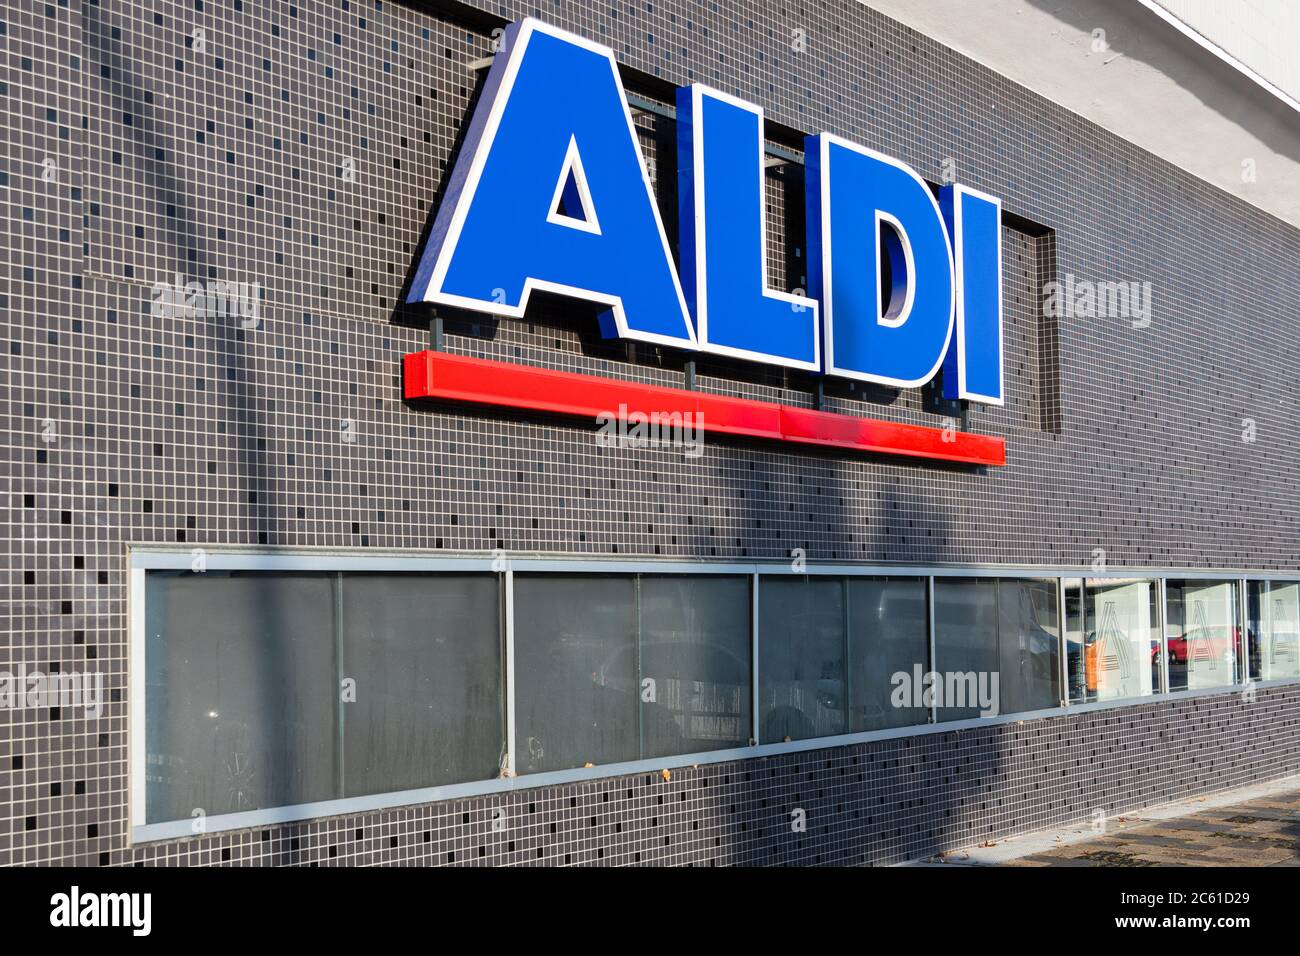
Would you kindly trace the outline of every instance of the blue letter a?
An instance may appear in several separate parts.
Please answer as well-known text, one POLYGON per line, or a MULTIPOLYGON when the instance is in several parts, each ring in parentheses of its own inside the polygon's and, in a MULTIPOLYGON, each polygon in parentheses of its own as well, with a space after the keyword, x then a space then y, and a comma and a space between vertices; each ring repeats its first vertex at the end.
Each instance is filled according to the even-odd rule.
POLYGON ((695 339, 611 50, 528 18, 508 27, 447 187, 408 300, 424 301, 522 317, 532 289, 553 292, 608 306, 600 318, 603 334, 694 349, 695 339))

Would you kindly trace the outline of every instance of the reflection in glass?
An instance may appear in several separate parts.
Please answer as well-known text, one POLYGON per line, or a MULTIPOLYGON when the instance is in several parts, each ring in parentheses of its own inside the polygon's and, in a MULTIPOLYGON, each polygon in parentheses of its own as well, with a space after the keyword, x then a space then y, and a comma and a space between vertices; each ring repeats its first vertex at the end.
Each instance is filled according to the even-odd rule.
POLYGON ((752 733, 750 636, 751 600, 749 578, 741 576, 646 576, 640 578, 640 677, 638 683, 641 704, 643 757, 679 755, 748 745, 752 733))
POLYGON ((498 581, 496 575, 359 574, 209 571, 199 574, 153 571, 146 576, 146 822, 190 819, 194 810, 216 815, 489 779, 497 775, 504 746, 498 581))
POLYGON ((518 769, 523 774, 746 746, 751 736, 750 583, 746 576, 595 575, 517 574, 514 580, 518 769))
POLYGON ((1168 658, 1169 686, 1170 691, 1190 690, 1228 686, 1237 682, 1235 666, 1240 638, 1237 622, 1237 586, 1235 581, 1183 579, 1166 581, 1166 637, 1168 658))
POLYGON ((927 723, 930 709, 905 695, 893 695, 899 681, 906 681, 909 689, 929 667, 927 583, 925 578, 849 577, 847 581, 849 647, 848 670, 849 733, 927 723))
POLYGON ((847 699, 845 683, 845 628, 844 583, 839 577, 762 577, 759 598, 760 742, 769 743, 847 733, 847 699))
POLYGON ((1300 583, 1287 581, 1249 581, 1247 589, 1249 649, 1249 676, 1257 680, 1274 680, 1300 677, 1300 583))
POLYGON ((1059 705, 1059 626, 1055 580, 958 577, 935 578, 935 668, 944 684, 938 719, 947 721, 1052 708, 1059 705))
POLYGON ((635 577, 631 575, 514 575, 517 771, 522 774, 636 760, 640 754, 638 720, 635 577))
POLYGON ((1067 631, 1067 667, 1071 701, 1079 702, 1149 696, 1160 689, 1160 649, 1157 581, 1143 579, 1094 578, 1085 580, 1071 579, 1066 581, 1067 631))

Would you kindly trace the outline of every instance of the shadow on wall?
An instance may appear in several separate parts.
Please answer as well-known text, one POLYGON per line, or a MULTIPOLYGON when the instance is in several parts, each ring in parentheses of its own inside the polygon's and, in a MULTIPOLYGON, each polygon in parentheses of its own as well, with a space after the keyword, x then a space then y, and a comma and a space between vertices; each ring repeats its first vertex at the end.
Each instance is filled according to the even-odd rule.
MULTIPOLYGON (((118 122, 114 131, 120 134, 125 155, 120 175, 133 177, 153 209, 159 211, 164 256, 148 264, 157 272, 143 277, 146 282, 169 281, 178 272, 187 280, 205 281, 219 276, 198 219, 204 184, 195 184, 169 157, 174 155, 174 139, 155 107, 149 86, 132 67, 140 58, 131 46, 113 37, 113 25, 98 5, 86 5, 82 11, 86 54, 94 69, 86 72, 112 107, 113 116, 130 116, 130 123, 118 122), (111 80, 99 80, 107 68, 111 80)), ((246 334, 234 316, 214 315, 194 320, 205 325, 194 338, 208 343, 207 364, 225 374, 225 388, 217 395, 206 393, 227 421, 233 448, 227 456, 232 474, 208 474, 214 489, 225 488, 226 506, 250 501, 248 524, 257 533, 257 544, 282 544, 286 538, 273 475, 275 467, 267 451, 271 432, 258 410, 254 384, 258 372, 243 351, 246 334)), ((266 641, 263 646, 269 659, 252 672, 260 686, 248 689, 249 700, 257 700, 265 713, 277 713, 284 695, 284 680, 292 665, 277 641, 266 641)), ((287 613, 270 594, 275 589, 261 588, 262 603, 255 618, 265 622, 267 633, 273 633, 287 613)), ((172 473, 164 478, 177 488, 203 480, 199 475, 182 471, 184 460, 170 455, 172 473)), ((152 322, 161 327, 178 320, 166 317, 155 320, 150 310, 138 311, 139 301, 133 298, 121 312, 138 315, 145 328, 152 322)), ((123 540, 143 540, 147 529, 125 526, 119 529, 123 540)), ((213 748, 234 746, 214 729, 213 748)), ((131 484, 146 480, 138 471, 125 477, 131 484)), ((143 434, 126 435, 126 439, 138 444, 148 440, 143 434)), ((299 828, 286 828, 283 834, 291 838, 299 828)))
MULTIPOLYGON (((783 555, 802 547, 810 563, 830 557, 812 545, 824 524, 836 538, 837 530, 861 519, 846 504, 865 493, 874 501, 864 532, 872 535, 866 549, 833 556, 861 560, 932 560, 950 552, 950 513, 944 503, 917 493, 901 496, 899 483, 870 487, 884 475, 917 473, 926 469, 890 463, 880 467, 818 454, 774 455, 769 450, 738 452, 720 445, 700 460, 701 467, 725 454, 735 463, 731 502, 746 516, 738 538, 748 555, 783 555), (790 470, 805 477, 793 502, 785 480, 790 470), (763 474, 775 472, 779 460, 782 481, 766 481, 763 474), (756 469, 743 471, 742 462, 756 463, 756 469)), ((142 190, 158 208, 174 207, 176 215, 162 217, 168 262, 154 264, 163 279, 178 271, 187 277, 203 281, 214 275, 216 257, 207 247, 197 213, 201 191, 168 159, 173 141, 150 99, 143 79, 131 70, 132 51, 114 38, 99 6, 85 8, 87 54, 93 66, 110 68, 115 83, 107 94, 116 115, 130 114, 134 122, 120 127, 131 162, 122 166, 135 172, 142 190)), ((275 544, 288 540, 281 502, 276 499, 275 468, 266 448, 274 434, 257 409, 256 371, 243 350, 244 334, 231 319, 221 316, 204 319, 209 364, 231 374, 218 400, 231 432, 234 474, 213 477, 239 500, 253 502, 248 520, 260 543, 275 544)), ((943 807, 967 808, 986 788, 984 776, 998 773, 999 754, 992 735, 982 735, 962 756, 974 769, 940 786, 931 778, 924 795, 889 787, 897 769, 882 767, 881 775, 862 784, 888 801, 885 811, 872 823, 883 845, 913 812, 916 799, 936 800, 943 807)), ((282 655, 256 670, 262 685, 248 692, 272 713, 283 694, 283 677, 292 665, 282 655)), ((272 589, 258 589, 266 603, 257 612, 270 630, 286 613, 271 597, 272 589)), ((294 837, 308 832, 307 824, 280 828, 288 849, 278 862, 297 862, 294 837)), ((902 759, 928 760, 934 749, 915 741, 897 744, 902 759)), ((735 845, 748 847, 754 836, 734 823, 720 834, 735 845)), ((755 812, 774 814, 779 829, 788 826, 788 806, 755 812)), ((394 321, 408 320, 409 312, 400 303, 394 311, 394 321)), ((424 231, 426 238, 439 204, 434 202, 424 231)), ((198 476, 174 474, 177 485, 198 476)), ((776 761, 797 768, 800 757, 776 761)), ((267 654, 277 654, 278 644, 268 641, 267 654)))
POLYGON ((1111 56, 1120 55, 1139 61, 1172 81, 1230 124, 1241 125, 1244 116, 1251 117, 1249 131, 1277 153, 1293 161, 1300 161, 1300 128, 1295 111, 1279 99, 1261 90, 1255 83, 1161 19, 1157 14, 1132 0, 1026 0, 1033 6, 1089 36, 1096 29, 1104 29, 1111 56))
MULTIPOLYGON (((978 728, 955 735, 911 737, 854 746, 846 750, 805 752, 769 758, 745 769, 766 798, 747 812, 729 817, 720 834, 737 862, 749 865, 886 864, 968 845, 992 835, 997 815, 988 803, 1008 774, 1006 736, 993 729, 978 728), (811 773, 825 773, 830 785, 810 785, 811 773), (840 767, 838 778, 821 768, 840 767), (794 829, 795 813, 805 829, 794 829)), ((845 593, 843 631, 822 612, 839 591, 834 587, 797 609, 798 594, 785 595, 780 612, 760 614, 760 733, 763 744, 926 723, 895 711, 893 673, 938 669, 925 647, 925 605, 910 609, 905 592, 878 593, 878 605, 851 608, 845 593), (774 635, 772 622, 788 617, 788 631, 774 635), (848 645, 836 656, 838 632, 847 636, 848 645), (829 718, 826 708, 839 709, 841 724, 829 718)), ((871 536, 868 542, 854 541, 852 553, 820 553, 813 540, 790 540, 811 565, 831 557, 867 564, 890 561, 923 564, 951 558, 951 549, 970 543, 952 541, 951 507, 920 492, 916 473, 929 467, 883 462, 876 466, 835 456, 812 454, 785 461, 782 469, 816 477, 803 490, 808 497, 793 504, 815 513, 819 533, 844 520, 871 536), (868 520, 846 503, 869 495, 868 520)), ((765 483, 761 472, 741 488, 754 521, 746 539, 756 556, 777 558, 785 548, 757 524, 788 522, 789 488, 765 483)))
POLYGON ((490 313, 443 307, 434 307, 426 303, 408 303, 407 298, 412 290, 423 255, 445 197, 450 181, 450 172, 456 167, 470 126, 469 118, 473 116, 486 85, 488 69, 481 69, 475 74, 463 120, 459 123, 424 223, 412 256, 389 318, 392 324, 410 327, 430 327, 435 315, 444 317, 445 332, 466 334, 473 325, 476 337, 494 338, 499 319, 490 313))
MULTIPOLYGON (((870 863, 890 863, 930 855, 974 842, 981 821, 988 817, 981 799, 995 788, 993 782, 1005 774, 1004 755, 996 734, 977 729, 954 736, 905 738, 888 743, 873 756, 873 747, 862 748, 868 761, 866 788, 874 810, 866 836, 870 863), (926 822, 923 839, 917 841, 915 833, 918 805, 926 822)), ((869 471, 879 475, 902 471, 880 489, 869 520, 875 534, 864 556, 867 561, 905 561, 924 565, 965 557, 973 546, 970 536, 978 533, 978 528, 953 529, 953 510, 947 498, 924 492, 925 482, 912 479, 915 472, 930 469, 971 472, 977 481, 985 470, 925 464, 869 471)), ((927 669, 937 671, 949 664, 941 657, 928 659, 927 669)), ((936 633, 931 645, 937 650, 940 642, 936 633)), ((930 619, 939 623, 932 607, 930 619)))
MULTIPOLYGON (((736 861, 747 865, 886 864, 931 855, 1034 826, 1034 819, 1017 820, 1007 791, 1013 769, 1010 759, 1024 730, 1016 725, 987 726, 772 757, 742 768, 765 799, 727 820, 721 831, 736 861)), ((841 592, 832 578, 798 577, 778 579, 788 589, 771 608, 760 602, 760 731, 763 744, 927 724, 928 707, 916 714, 898 708, 918 707, 917 701, 894 700, 896 673, 991 668, 1003 680, 1016 682, 1037 641, 1049 638, 1033 609, 1020 600, 1020 589, 994 588, 994 601, 961 606, 971 595, 947 597, 946 650, 934 661, 928 653, 924 591, 910 594, 900 579, 886 592, 859 578, 855 590, 841 592), (821 587, 815 595, 800 595, 798 586, 821 587)), ((924 565, 949 556, 949 510, 901 495, 890 485, 872 507, 872 522, 881 534, 857 564, 891 560, 924 565)), ((1018 682, 999 692, 998 705, 1025 711, 1024 691, 1018 682)), ((846 462, 833 462, 831 488, 862 472, 846 462)), ((785 498, 773 493, 758 499, 770 512, 779 512, 785 498)), ((1053 662, 1046 678, 1059 683, 1053 662)), ((811 565, 824 556, 813 552, 806 557, 811 565)), ((950 712, 946 720, 975 715, 950 712)))
MULTIPOLYGON (((160 122, 147 85, 130 69, 135 58, 132 51, 111 35, 111 24, 104 23, 99 7, 89 5, 84 12, 87 53, 94 65, 111 69, 113 82, 106 85, 115 114, 131 116, 131 123, 118 126, 134 162, 121 167, 132 170, 157 209, 162 209, 162 230, 169 261, 153 263, 159 274, 145 279, 169 280, 175 272, 196 282, 219 277, 194 212, 199 205, 189 183, 171 160, 173 139, 160 122)), ((227 374, 222 411, 227 415, 236 448, 233 477, 241 484, 239 489, 253 505, 252 523, 262 544, 276 543, 281 537, 281 508, 273 502, 275 486, 272 477, 274 469, 266 450, 268 429, 257 409, 253 383, 256 373, 241 346, 247 336, 234 317, 203 316, 211 363, 227 374)))

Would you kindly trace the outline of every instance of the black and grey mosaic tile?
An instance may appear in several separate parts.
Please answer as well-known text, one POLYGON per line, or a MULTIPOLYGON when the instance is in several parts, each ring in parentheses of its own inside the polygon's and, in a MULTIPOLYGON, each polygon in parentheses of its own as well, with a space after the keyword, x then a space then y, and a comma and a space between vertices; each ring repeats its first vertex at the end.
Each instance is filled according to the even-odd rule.
MULTIPOLYGON (((683 863, 889 863, 961 843, 1293 772, 1300 749, 1297 690, 1268 690, 1249 708, 1232 694, 830 750, 536 790, 131 848, 127 825, 127 544, 259 545, 775 558, 804 547, 810 560, 1086 565, 1103 548, 1111 565, 1296 570, 1300 522, 1294 320, 1300 245, 1295 230, 859 3, 404 3, 345 0, 13 0, 0 11, 0 194, 7 231, 0 263, 5 435, 0 667, 98 667, 114 695, 100 718, 0 709, 0 863, 683 863), (1007 437, 1007 468, 966 470, 711 440, 698 461, 671 449, 602 449, 574 422, 403 404, 399 360, 428 342, 427 315, 398 303, 480 80, 469 64, 488 55, 494 27, 534 14, 614 48, 636 94, 666 104, 673 86, 699 80, 762 105, 782 146, 824 128, 901 158, 934 182, 950 160, 960 181, 1000 196, 1015 222, 1004 231, 1008 405, 970 411, 970 429, 1007 437), (1042 282, 1063 276, 1152 283, 1151 322, 1043 317, 1042 282), (257 283, 257 323, 154 315, 156 283, 183 280, 257 283), (802 839, 777 836, 795 805, 809 811, 802 839), (503 799, 512 825, 492 833, 484 813, 503 799)), ((450 316, 446 346, 455 352, 681 385, 683 356, 598 341, 588 314, 551 301, 523 321, 450 316)), ((698 364, 701 389, 809 405, 813 384, 798 375, 710 359, 698 364)), ((803 196, 797 164, 769 177, 770 278, 794 285, 800 277, 786 218, 803 196)), ((902 421, 942 423, 922 394, 830 386, 827 407, 902 421)), ((647 111, 636 117, 665 217, 674 222, 672 120, 647 111)))

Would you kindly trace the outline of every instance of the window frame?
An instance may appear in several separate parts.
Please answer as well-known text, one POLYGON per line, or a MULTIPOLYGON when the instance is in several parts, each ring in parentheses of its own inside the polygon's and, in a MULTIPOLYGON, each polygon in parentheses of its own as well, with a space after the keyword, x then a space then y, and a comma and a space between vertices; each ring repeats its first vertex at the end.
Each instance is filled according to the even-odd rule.
MULTIPOLYGON (((1079 707, 1085 704, 1108 703, 1150 702, 1169 692, 1168 645, 1168 611, 1166 589, 1167 577, 1161 574, 1140 572, 1124 574, 1091 572, 1081 576, 1061 576, 1060 581, 1060 593, 1061 607, 1065 608, 1067 586, 1076 580, 1080 588, 1082 618, 1086 621, 1086 604, 1089 593, 1088 581, 1103 580, 1149 582, 1153 585, 1152 600, 1155 604, 1156 622, 1155 630, 1159 644, 1159 659, 1158 680, 1150 694, 1125 697, 1101 698, 1090 701, 1074 701, 1070 699, 1070 688, 1068 678, 1062 683, 1062 693, 1067 706, 1079 707)), ((1062 659, 1062 673, 1068 677, 1068 661, 1062 659)), ((1068 622, 1062 622, 1063 631, 1068 630, 1068 622)))
MULTIPOLYGON (((1246 646, 1246 592, 1250 576, 1225 575, 1190 575, 1181 573, 1165 575, 1161 580, 1164 640, 1161 647, 1165 658, 1163 676, 1167 687, 1170 675, 1168 647, 1171 624, 1169 609, 1168 589, 1171 581, 1180 582, 1206 580, 1219 584, 1232 585, 1233 595, 1228 605, 1233 615, 1233 622, 1229 629, 1228 639, 1233 655, 1231 671, 1231 683, 1196 689, 1200 691, 1221 692, 1225 689, 1243 687, 1259 682, 1250 680, 1248 670, 1243 666, 1249 652, 1246 646)), ((1188 682, 1188 688, 1168 693, 1178 694, 1193 690, 1190 686, 1191 674, 1189 661, 1185 661, 1188 670, 1184 677, 1188 682)), ((1184 617, 1181 625, 1183 638, 1187 635, 1188 629, 1184 611, 1184 617)))
MULTIPOLYGON (((1262 679, 1255 679, 1250 676, 1251 636, 1250 630, 1249 603, 1250 599, 1249 590, 1252 585, 1279 583, 1300 585, 1300 581, 1286 578, 1267 578, 1256 576, 1251 576, 1245 579, 1245 588, 1242 595, 1242 605, 1241 609, 1244 653, 1242 665, 1243 677, 1242 683, 1261 683, 1288 682, 1300 680, 1300 675, 1293 677, 1262 679)), ((1254 638, 1261 646, 1261 672, 1263 660, 1262 650, 1263 634, 1255 633, 1254 638)), ((1258 623, 1263 624, 1264 616, 1261 608, 1261 617, 1258 623)), ((1270 614, 1269 621, 1270 627, 1273 622, 1270 614)))
POLYGON ((668 767, 703 765, 974 728, 1236 692, 1250 686, 1265 687, 1300 683, 1300 677, 1252 681, 1242 655, 1231 684, 1213 688, 1168 691, 1165 582, 1169 579, 1235 580, 1241 625, 1245 629, 1248 581, 1300 582, 1300 573, 1132 567, 1097 569, 1087 567, 821 562, 795 568, 791 561, 680 559, 513 555, 500 552, 448 555, 417 551, 356 551, 324 548, 178 547, 128 544, 128 833, 132 843, 185 839, 206 834, 476 796, 639 773, 656 773, 668 767), (503 773, 497 779, 348 798, 151 824, 145 823, 145 750, 146 686, 145 577, 150 570, 189 570, 200 553, 208 569, 249 571, 490 572, 498 576, 502 612, 506 753, 503 773), (513 587, 515 571, 534 573, 742 575, 750 580, 751 745, 736 748, 517 776, 516 690, 513 587), (982 577, 1056 580, 1061 701, 1053 707, 1004 715, 938 722, 932 709, 928 723, 784 742, 759 743, 759 599, 763 577, 783 576, 922 577, 927 588, 930 662, 935 655, 934 584, 935 577, 982 577), (1076 578, 1145 578, 1158 582, 1163 660, 1160 690, 1148 696, 1087 702, 1069 702, 1066 659, 1065 579, 1076 578))

